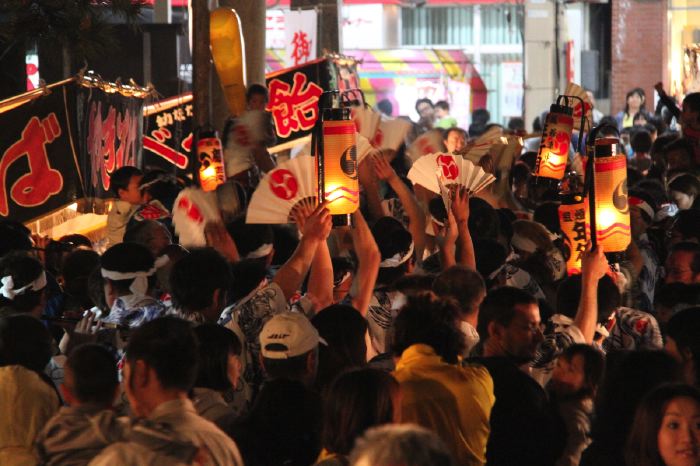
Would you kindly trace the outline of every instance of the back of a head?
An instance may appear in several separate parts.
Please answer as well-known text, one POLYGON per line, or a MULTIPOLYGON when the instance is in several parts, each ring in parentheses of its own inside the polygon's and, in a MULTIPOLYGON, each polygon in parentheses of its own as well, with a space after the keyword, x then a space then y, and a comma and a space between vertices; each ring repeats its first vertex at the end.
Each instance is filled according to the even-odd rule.
POLYGON ((470 197, 469 202, 470 213, 468 222, 469 230, 472 235, 475 239, 490 238, 497 238, 500 226, 500 221, 496 210, 484 200, 476 197, 470 197))
POLYGON ((485 109, 477 109, 472 112, 472 123, 475 124, 485 125, 489 122, 490 118, 490 112, 485 109))
POLYGON ((77 347, 71 351, 66 363, 71 375, 67 382, 72 393, 81 403, 94 403, 103 406, 111 406, 115 397, 115 391, 119 383, 117 371, 117 363, 114 356, 106 347, 95 344, 85 344, 77 347))
POLYGON ((196 337, 189 322, 173 317, 163 317, 148 322, 134 330, 130 335, 128 344, 126 348, 126 359, 131 363, 142 360, 155 371, 159 381, 163 388, 187 391, 193 386, 197 373, 197 363, 199 355, 199 350, 196 337))
POLYGON ((536 222, 544 226, 550 233, 558 233, 561 231, 559 215, 558 211, 559 207, 559 202, 547 201, 536 207, 533 217, 534 222, 536 222))
POLYGON ((350 453, 356 439, 368 428, 393 422, 394 418, 394 405, 392 400, 398 395, 399 389, 398 382, 387 372, 371 368, 363 368, 351 370, 341 374, 334 380, 326 394, 323 415, 322 442, 323 447, 330 452, 346 455, 350 453))
POLYGON ((19 250, 24 251, 29 251, 32 247, 32 243, 30 237, 31 232, 22 224, 18 222, 6 220, 0 221, 0 258, 1 258, 10 252, 19 250))
POLYGON ((489 292, 480 306, 480 310, 477 328, 480 337, 484 342, 489 337, 488 332, 488 327, 491 322, 497 323, 504 327, 508 326, 516 315, 516 306, 525 305, 537 304, 537 300, 527 292, 517 288, 506 286, 489 292))
POLYGON ((214 248, 200 248, 192 251, 186 256, 177 261, 171 271, 169 279, 172 292, 173 303, 180 309, 192 312, 204 309, 212 305, 214 292, 218 289, 223 298, 232 283, 232 276, 229 264, 214 248))
POLYGON ((268 249, 267 253, 272 251, 271 247, 266 245, 272 245, 274 240, 273 231, 270 225, 254 224, 246 224, 244 216, 240 216, 227 225, 228 232, 234 241, 236 245, 241 258, 259 258, 267 256, 264 249, 268 249))
MULTIPOLYGON (((571 318, 575 316, 579 304, 581 292, 581 274, 575 274, 568 277, 561 282, 557 290, 556 301, 556 312, 571 318)), ((598 289, 598 315, 597 319, 600 324, 607 321, 610 316, 621 304, 621 296, 618 288, 610 276, 606 275, 599 280, 598 289)))
POLYGON ((682 354, 690 353, 695 366, 695 383, 700 387, 700 307, 694 307, 682 310, 672 316, 668 322, 666 328, 666 335, 674 341, 678 350, 682 354))
POLYGON ((0 366, 18 365, 37 372, 43 372, 52 355, 52 337, 44 325, 37 318, 24 314, 18 314, 0 318, 0 366))
POLYGON ((198 375, 194 386, 220 391, 229 390, 232 386, 228 376, 228 363, 229 355, 241 355, 242 346, 240 341, 232 330, 214 323, 203 323, 193 329, 199 345, 199 352, 198 375))
POLYGON ((243 298, 253 291, 267 277, 267 267, 261 262, 254 259, 243 259, 231 265, 232 285, 231 289, 230 302, 236 302, 243 298))
POLYGON ((66 255, 63 266, 63 271, 64 289, 69 293, 75 295, 87 295, 88 276, 100 265, 100 258, 98 253, 92 250, 78 249, 66 255))
POLYGON ((47 282, 43 266, 39 261, 24 251, 15 251, 7 254, 0 259, 0 278, 2 282, 0 290, 0 306, 10 307, 15 312, 31 312, 40 304, 47 282))
POLYGON ((377 281, 378 284, 389 285, 399 278, 406 272, 407 266, 411 259, 413 254, 413 239, 410 233, 395 219, 391 217, 382 217, 372 226, 371 230, 380 252, 382 261, 380 265, 379 275, 377 281))
MULTIPOLYGON (((154 269, 155 261, 150 251, 144 246, 134 243, 119 243, 109 248, 101 257, 101 267, 103 271, 103 275, 107 278, 104 271, 115 272, 120 274, 142 272, 148 272, 154 269)), ((120 292, 126 292, 135 278, 110 280, 120 292)))
POLYGON ((525 123, 523 118, 519 117, 511 117, 508 122, 507 124, 507 128, 512 131, 524 131, 525 129, 525 123))
POLYGON ((448 448, 436 434, 416 425, 410 424, 401 424, 371 428, 358 441, 350 456, 350 465, 355 466, 453 466, 457 464, 448 448))
POLYGON ((172 240, 170 232, 164 224, 155 220, 145 220, 137 222, 130 223, 123 237, 123 242, 130 243, 136 243, 145 246, 154 254, 160 254, 162 249, 164 249, 172 240))
POLYGON ((683 106, 688 108, 691 112, 700 112, 700 92, 694 92, 686 95, 683 100, 683 106))
POLYGON ((700 210, 693 209, 681 210, 676 216, 676 219, 673 225, 673 230, 679 234, 683 241, 687 241, 700 242, 700 210))
POLYGON ((393 106, 392 104, 389 100, 385 99, 381 99, 377 104, 377 109, 384 114, 388 116, 393 116, 393 106))
POLYGON ((474 241, 474 245, 476 264, 477 269, 487 283, 491 281, 489 277, 499 269, 505 262, 508 255, 508 252, 504 246, 494 239, 490 238, 485 238, 474 241))
POLYGON ((433 290, 439 297, 455 299, 459 305, 461 313, 469 314, 479 309, 475 305, 480 298, 485 294, 486 290, 484 281, 479 273, 466 267, 460 266, 452 266, 438 275, 433 283, 433 290))
POLYGON ((649 153, 651 148, 652 143, 652 139, 650 133, 644 129, 640 129, 633 132, 631 139, 631 144, 632 150, 636 153, 649 153))
POLYGON ((318 332, 305 315, 295 312, 285 312, 274 316, 267 321, 262 328, 259 337, 263 366, 269 379, 278 379, 283 378, 299 380, 312 383, 316 375, 316 369, 309 366, 309 353, 316 352, 320 342, 326 343, 320 337, 318 332))
POLYGON ((409 347, 416 344, 424 344, 429 346, 448 363, 456 363, 465 346, 464 336, 456 326, 459 310, 451 301, 433 298, 429 293, 421 296, 411 297, 399 313, 394 323, 393 348, 395 355, 399 356, 409 347))
POLYGON ((267 102, 268 98, 268 90, 263 84, 254 83, 249 85, 246 91, 246 99, 247 103, 254 95, 260 95, 264 97, 267 102))

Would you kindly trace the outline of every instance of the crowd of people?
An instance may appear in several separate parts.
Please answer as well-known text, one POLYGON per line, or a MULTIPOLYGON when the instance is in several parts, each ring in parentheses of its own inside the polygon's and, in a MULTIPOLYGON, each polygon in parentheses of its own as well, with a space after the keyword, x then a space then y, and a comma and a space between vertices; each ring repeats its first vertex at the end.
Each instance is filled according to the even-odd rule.
MULTIPOLYGON (((13 221, 0 222, 0 465, 295 465, 684 466, 700 466, 700 141, 700 94, 688 94, 681 109, 660 108, 647 114, 643 90, 630 91, 624 111, 595 122, 621 132, 620 147, 628 153, 628 179, 632 240, 624 259, 612 266, 601 247, 586 247, 578 274, 566 271, 567 248, 558 219, 558 188, 541 184, 533 174, 537 143, 529 140, 510 166, 480 161, 498 180, 480 194, 453 188, 449 208, 436 209, 428 193, 405 178, 411 163, 404 148, 364 158, 358 169, 363 199, 350 227, 333 227, 327 204, 295 209, 293 225, 245 224, 245 198, 276 161, 258 146, 235 181, 240 206, 205 226, 206 247, 186 249, 179 244, 169 215, 183 182, 164 172, 125 166, 110 174, 115 201, 108 220, 108 247, 102 252, 86 237, 75 234, 48 242, 13 221)), ((420 118, 411 135, 441 130, 446 152, 465 150, 473 139, 493 128, 524 135, 523 119, 513 119, 506 128, 490 122, 486 110, 476 111, 469 129, 458 128, 447 103, 420 99, 415 105, 420 118)), ((249 94, 251 105, 264 106, 265 89, 256 85, 249 94)), ((384 101, 380 109, 389 116, 393 109, 384 101)))

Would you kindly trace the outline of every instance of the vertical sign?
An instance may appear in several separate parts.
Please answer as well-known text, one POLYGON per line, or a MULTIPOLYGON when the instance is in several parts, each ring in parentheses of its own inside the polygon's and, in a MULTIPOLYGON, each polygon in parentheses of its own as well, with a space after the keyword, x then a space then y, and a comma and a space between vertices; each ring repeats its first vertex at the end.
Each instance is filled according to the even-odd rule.
POLYGON ((511 117, 515 116, 519 117, 523 117, 523 110, 522 106, 523 98, 523 66, 522 62, 502 62, 501 67, 501 115, 505 117, 511 117))
POLYGON ((291 11, 285 12, 285 52, 286 66, 291 67, 298 66, 316 59, 317 37, 317 14, 315 10, 304 10, 302 11, 291 11))

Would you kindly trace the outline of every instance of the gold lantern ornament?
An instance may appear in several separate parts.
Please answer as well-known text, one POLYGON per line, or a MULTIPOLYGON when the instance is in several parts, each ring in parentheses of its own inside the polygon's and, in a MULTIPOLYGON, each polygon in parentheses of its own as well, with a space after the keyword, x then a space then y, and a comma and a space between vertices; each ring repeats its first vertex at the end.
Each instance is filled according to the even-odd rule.
POLYGON ((356 131, 354 123, 350 118, 350 108, 325 108, 322 114, 321 131, 318 147, 318 166, 319 198, 328 201, 328 208, 333 218, 334 225, 339 226, 351 224, 350 216, 359 208, 359 190, 356 141, 356 131))
POLYGON ((572 106, 559 104, 567 96, 559 96, 556 103, 552 104, 545 120, 542 135, 535 166, 534 175, 539 178, 544 178, 559 181, 564 177, 574 123, 572 106))
MULTIPOLYGON (((597 232, 593 238, 593 245, 602 245, 605 253, 624 253, 631 241, 630 215, 627 186, 627 159, 625 154, 618 151, 619 143, 618 138, 607 138, 593 139, 592 159, 587 162, 592 166, 587 169, 592 178, 587 181, 589 189, 589 210, 591 230, 597 232)), ((593 132, 590 137, 595 138, 593 132)))
POLYGON ((568 248, 569 252, 567 259, 567 270, 569 274, 581 273, 581 263, 582 255, 585 250, 590 229, 587 205, 582 194, 568 194, 562 196, 560 205, 558 209, 560 224, 560 228, 564 237, 564 242, 568 248))
POLYGON ((204 129, 199 132, 197 143, 197 153, 199 164, 198 174, 200 185, 203 191, 214 191, 217 187, 225 182, 225 173, 222 152, 222 144, 216 131, 212 129, 204 129))

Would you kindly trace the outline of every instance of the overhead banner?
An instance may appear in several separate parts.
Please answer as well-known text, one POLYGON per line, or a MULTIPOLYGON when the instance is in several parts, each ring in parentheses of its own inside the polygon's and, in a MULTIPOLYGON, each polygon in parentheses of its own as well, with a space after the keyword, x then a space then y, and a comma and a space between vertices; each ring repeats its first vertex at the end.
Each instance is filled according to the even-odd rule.
POLYGON ((323 92, 329 89, 331 79, 328 62, 324 59, 320 59, 302 66, 282 70, 266 75, 266 82, 269 94, 269 101, 265 110, 271 113, 277 137, 278 147, 287 146, 291 143, 310 134, 319 116, 319 100, 323 92))
POLYGON ((169 172, 176 172, 185 175, 190 166, 190 159, 193 137, 192 120, 193 114, 192 93, 182 95, 157 102, 144 108, 143 113, 144 120, 142 166, 146 168, 159 168, 169 172))
POLYGON ((86 196, 90 198, 109 198, 115 195, 109 191, 111 173, 124 166, 141 166, 141 145, 143 122, 142 110, 144 102, 143 98, 127 96, 116 92, 108 93, 97 87, 80 87, 78 93, 79 136, 82 143, 80 149, 80 164, 84 179, 86 196))
POLYGON ((0 217, 25 222, 39 217, 72 203, 83 195, 78 159, 75 117, 75 86, 73 81, 60 86, 52 87, 50 93, 0 114, 0 200, 0 217))
POLYGON ((289 67, 299 66, 316 59, 317 39, 317 14, 315 10, 307 10, 297 11, 292 10, 284 12, 286 64, 289 67))

